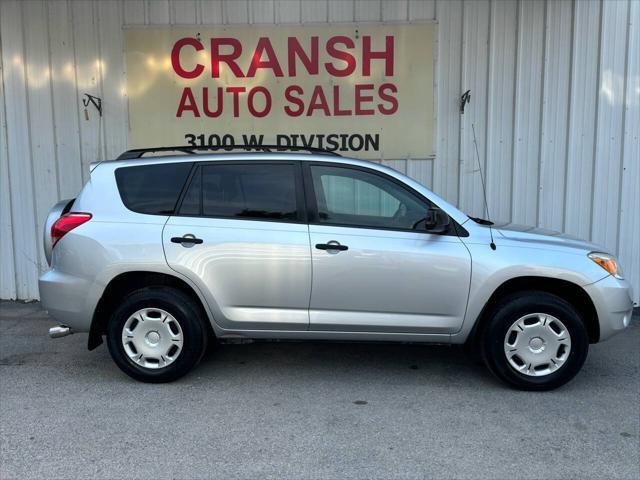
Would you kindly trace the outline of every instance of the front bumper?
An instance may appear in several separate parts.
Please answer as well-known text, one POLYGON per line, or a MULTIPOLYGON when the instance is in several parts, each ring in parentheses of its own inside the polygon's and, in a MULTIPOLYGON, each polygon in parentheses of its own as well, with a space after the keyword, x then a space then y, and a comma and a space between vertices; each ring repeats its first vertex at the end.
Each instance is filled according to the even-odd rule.
POLYGON ((89 332, 94 309, 89 304, 90 282, 85 279, 63 273, 51 268, 40 276, 39 281, 40 300, 44 309, 48 311, 49 315, 62 324, 69 327, 75 332, 89 332))
POLYGON ((632 288, 629 282, 625 280, 620 280, 612 276, 608 276, 603 279, 587 286, 583 287, 592 299, 598 315, 600 330, 599 342, 607 339, 626 328, 630 324, 633 313, 633 295, 632 288))

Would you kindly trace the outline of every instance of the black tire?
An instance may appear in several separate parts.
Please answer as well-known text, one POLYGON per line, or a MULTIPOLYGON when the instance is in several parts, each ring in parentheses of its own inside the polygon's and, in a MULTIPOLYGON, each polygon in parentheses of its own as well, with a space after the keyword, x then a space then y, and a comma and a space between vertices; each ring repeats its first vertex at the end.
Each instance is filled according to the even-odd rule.
POLYGON ((545 292, 535 291, 527 291, 513 294, 506 297, 499 302, 492 311, 491 317, 483 330, 480 342, 482 357, 486 365, 494 375, 511 386, 520 390, 539 391, 555 389, 570 381, 579 371, 586 360, 589 344, 588 334, 585 325, 578 312, 570 303, 559 297, 545 292), (553 316, 562 322, 568 331, 571 338, 571 348, 568 356, 560 368, 555 371, 539 377, 526 375, 516 370, 508 361, 504 344, 507 332, 516 320, 533 313, 545 313, 553 316))
POLYGON ((169 287, 160 286, 145 288, 132 292, 124 298, 122 303, 112 314, 107 327, 107 342, 110 353, 114 361, 122 371, 131 377, 139 381, 153 383, 163 383, 173 381, 185 375, 197 365, 206 351, 208 342, 208 330, 200 308, 189 296, 178 290, 169 287), (161 368, 153 369, 136 364, 125 351, 122 340, 122 334, 125 324, 131 315, 144 308, 158 308, 171 314, 179 324, 182 330, 183 340, 182 350, 173 363, 161 368))

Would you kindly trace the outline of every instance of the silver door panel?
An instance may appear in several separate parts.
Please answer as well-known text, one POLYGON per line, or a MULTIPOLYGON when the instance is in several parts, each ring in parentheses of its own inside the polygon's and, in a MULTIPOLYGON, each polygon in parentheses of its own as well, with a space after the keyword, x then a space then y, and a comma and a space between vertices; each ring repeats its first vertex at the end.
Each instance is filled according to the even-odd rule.
POLYGON ((186 276, 200 287, 213 311, 216 323, 224 329, 270 329, 307 330, 309 321, 308 304, 311 288, 311 261, 307 225, 291 223, 184 217, 171 217, 164 228, 163 242, 168 263, 175 270, 186 276), (203 244, 187 246, 170 242, 171 237, 180 237, 190 234, 203 240, 203 244))
POLYGON ((471 262, 469 253, 458 237, 409 232, 316 225, 310 225, 313 266, 313 286, 310 307, 310 330, 343 330, 380 332, 451 333, 459 330, 464 318, 471 274, 471 262), (348 246, 348 250, 338 252, 315 249, 315 244, 325 244, 333 241, 348 246))

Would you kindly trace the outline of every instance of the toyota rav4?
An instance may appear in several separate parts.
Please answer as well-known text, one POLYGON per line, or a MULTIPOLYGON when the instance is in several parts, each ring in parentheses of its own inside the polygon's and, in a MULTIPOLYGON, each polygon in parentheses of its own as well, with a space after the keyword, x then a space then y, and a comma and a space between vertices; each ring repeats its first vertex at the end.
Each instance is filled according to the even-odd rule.
POLYGON ((265 151, 197 155, 193 147, 179 147, 180 155, 144 157, 148 153, 168 153, 169 148, 130 150, 116 160, 92 165, 90 177, 77 198, 57 203, 46 220, 44 243, 50 267, 39 279, 42 306, 62 324, 49 330, 52 337, 88 331, 88 348, 96 348, 105 336, 112 359, 127 375, 145 382, 164 382, 178 379, 197 365, 210 342, 232 339, 269 339, 379 341, 464 344, 479 355, 493 374, 515 388, 538 390, 557 388, 575 376, 585 361, 590 343, 604 341, 629 325, 633 310, 632 292, 615 257, 599 246, 559 234, 471 218, 417 182, 386 166, 309 149, 292 153, 265 151))

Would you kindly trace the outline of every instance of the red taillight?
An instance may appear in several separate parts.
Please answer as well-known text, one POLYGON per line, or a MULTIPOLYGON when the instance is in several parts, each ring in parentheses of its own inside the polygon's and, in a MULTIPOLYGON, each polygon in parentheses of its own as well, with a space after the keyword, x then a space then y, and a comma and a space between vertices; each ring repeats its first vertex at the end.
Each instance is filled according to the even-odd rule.
POLYGON ((61 216, 51 227, 51 232, 52 246, 55 246, 58 241, 67 233, 91 219, 92 215, 88 213, 68 213, 61 216))

